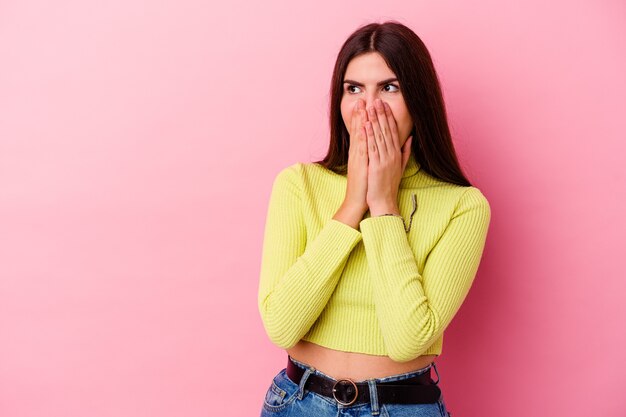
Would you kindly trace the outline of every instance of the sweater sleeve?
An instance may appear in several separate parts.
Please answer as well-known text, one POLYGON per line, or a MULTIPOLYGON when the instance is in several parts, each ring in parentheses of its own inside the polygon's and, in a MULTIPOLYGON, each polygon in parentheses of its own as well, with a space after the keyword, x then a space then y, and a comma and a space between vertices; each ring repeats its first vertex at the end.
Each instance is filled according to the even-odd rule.
POLYGON ((337 284, 350 252, 361 239, 361 232, 347 224, 331 218, 327 220, 317 235, 307 242, 307 232, 302 210, 298 171, 298 163, 282 170, 275 178, 272 189, 266 218, 258 293, 258 307, 266 332, 273 343, 281 348, 289 348, 295 345, 308 331, 325 307, 337 284))
POLYGON ((390 358, 401 363, 419 357, 443 332, 461 306, 472 284, 482 256, 491 215, 490 204, 478 188, 470 187, 462 195, 450 221, 441 237, 426 258, 423 274, 420 273, 401 218, 394 216, 377 216, 364 219, 359 223, 369 269, 377 316, 390 358))

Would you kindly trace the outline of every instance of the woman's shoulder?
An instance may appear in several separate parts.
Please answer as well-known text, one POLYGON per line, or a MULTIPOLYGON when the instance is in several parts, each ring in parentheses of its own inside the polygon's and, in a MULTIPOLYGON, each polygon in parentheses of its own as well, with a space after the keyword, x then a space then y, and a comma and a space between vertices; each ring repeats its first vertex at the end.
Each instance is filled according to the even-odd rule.
POLYGON ((438 191, 462 194, 466 192, 475 193, 481 191, 478 187, 471 185, 463 185, 448 181, 432 174, 422 167, 420 167, 415 175, 406 178, 408 185, 437 189, 438 191), (472 192, 468 190, 472 188, 472 192))
POLYGON ((293 162, 278 169, 274 177, 274 186, 288 185, 296 188, 300 188, 312 178, 318 178, 320 174, 325 175, 319 170, 324 168, 322 168, 313 163, 299 161, 293 162))
POLYGON ((285 166, 278 170, 276 177, 280 177, 282 179, 289 179, 293 181, 306 181, 311 179, 315 180, 325 178, 345 178, 345 176, 334 172, 315 162, 309 162, 297 161, 285 166))
POLYGON ((456 184, 452 184, 448 183, 448 192, 452 194, 457 202, 457 206, 484 206, 489 207, 489 202, 487 198, 480 188, 474 185, 466 186, 456 184))
POLYGON ((441 187, 446 190, 446 192, 450 193, 454 195, 460 199, 470 199, 487 200, 485 196, 480 188, 474 185, 469 186, 456 184, 442 181, 439 181, 441 187))
POLYGON ((299 182, 303 174, 304 166, 307 163, 301 162, 292 162, 291 164, 285 165, 277 169, 274 176, 274 182, 283 182, 287 181, 292 183, 299 182))
POLYGON ((470 211, 478 213, 479 212, 487 216, 488 220, 491 215, 491 209, 489 201, 480 188, 472 185, 473 186, 460 186, 454 191, 458 194, 455 197, 456 202, 455 211, 458 215, 470 211))
POLYGON ((437 200, 440 200, 444 204, 456 207, 454 211, 461 212, 471 208, 489 212, 490 210, 490 204, 487 197, 480 187, 473 185, 461 185, 445 181, 423 173, 422 177, 417 182, 417 188, 422 190, 426 195, 437 196, 437 200))

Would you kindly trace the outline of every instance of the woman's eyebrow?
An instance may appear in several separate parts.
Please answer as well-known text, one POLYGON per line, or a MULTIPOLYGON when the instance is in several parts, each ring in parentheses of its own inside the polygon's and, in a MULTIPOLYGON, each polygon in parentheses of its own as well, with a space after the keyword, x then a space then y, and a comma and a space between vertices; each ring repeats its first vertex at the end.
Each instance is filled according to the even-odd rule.
MULTIPOLYGON (((398 81, 397 78, 390 78, 377 83, 377 86, 380 86, 389 83, 389 82, 398 81)), ((352 84, 358 86, 364 86, 364 84, 353 80, 345 79, 343 83, 345 84, 346 83, 352 84)))

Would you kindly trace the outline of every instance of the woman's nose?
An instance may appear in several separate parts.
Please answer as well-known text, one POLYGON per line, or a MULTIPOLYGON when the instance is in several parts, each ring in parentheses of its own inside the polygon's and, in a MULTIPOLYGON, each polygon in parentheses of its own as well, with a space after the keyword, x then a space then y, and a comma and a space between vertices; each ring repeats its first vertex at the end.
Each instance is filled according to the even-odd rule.
POLYGON ((376 95, 371 95, 373 96, 368 96, 368 98, 366 100, 366 109, 373 108, 375 108, 375 103, 378 98, 378 96, 376 95))

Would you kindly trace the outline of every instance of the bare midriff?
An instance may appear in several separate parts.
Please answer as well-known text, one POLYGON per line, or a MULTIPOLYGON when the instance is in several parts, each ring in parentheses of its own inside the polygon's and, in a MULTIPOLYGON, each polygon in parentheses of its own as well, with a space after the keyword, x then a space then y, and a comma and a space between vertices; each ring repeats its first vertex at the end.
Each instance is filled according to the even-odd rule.
POLYGON ((382 378, 392 375, 414 371, 428 366, 439 355, 424 355, 407 362, 395 362, 387 356, 380 356, 351 352, 347 352, 330 349, 305 340, 300 340, 295 346, 286 350, 289 355, 296 360, 311 366, 325 374, 335 379, 349 378, 355 381, 364 381, 370 378, 382 378))

